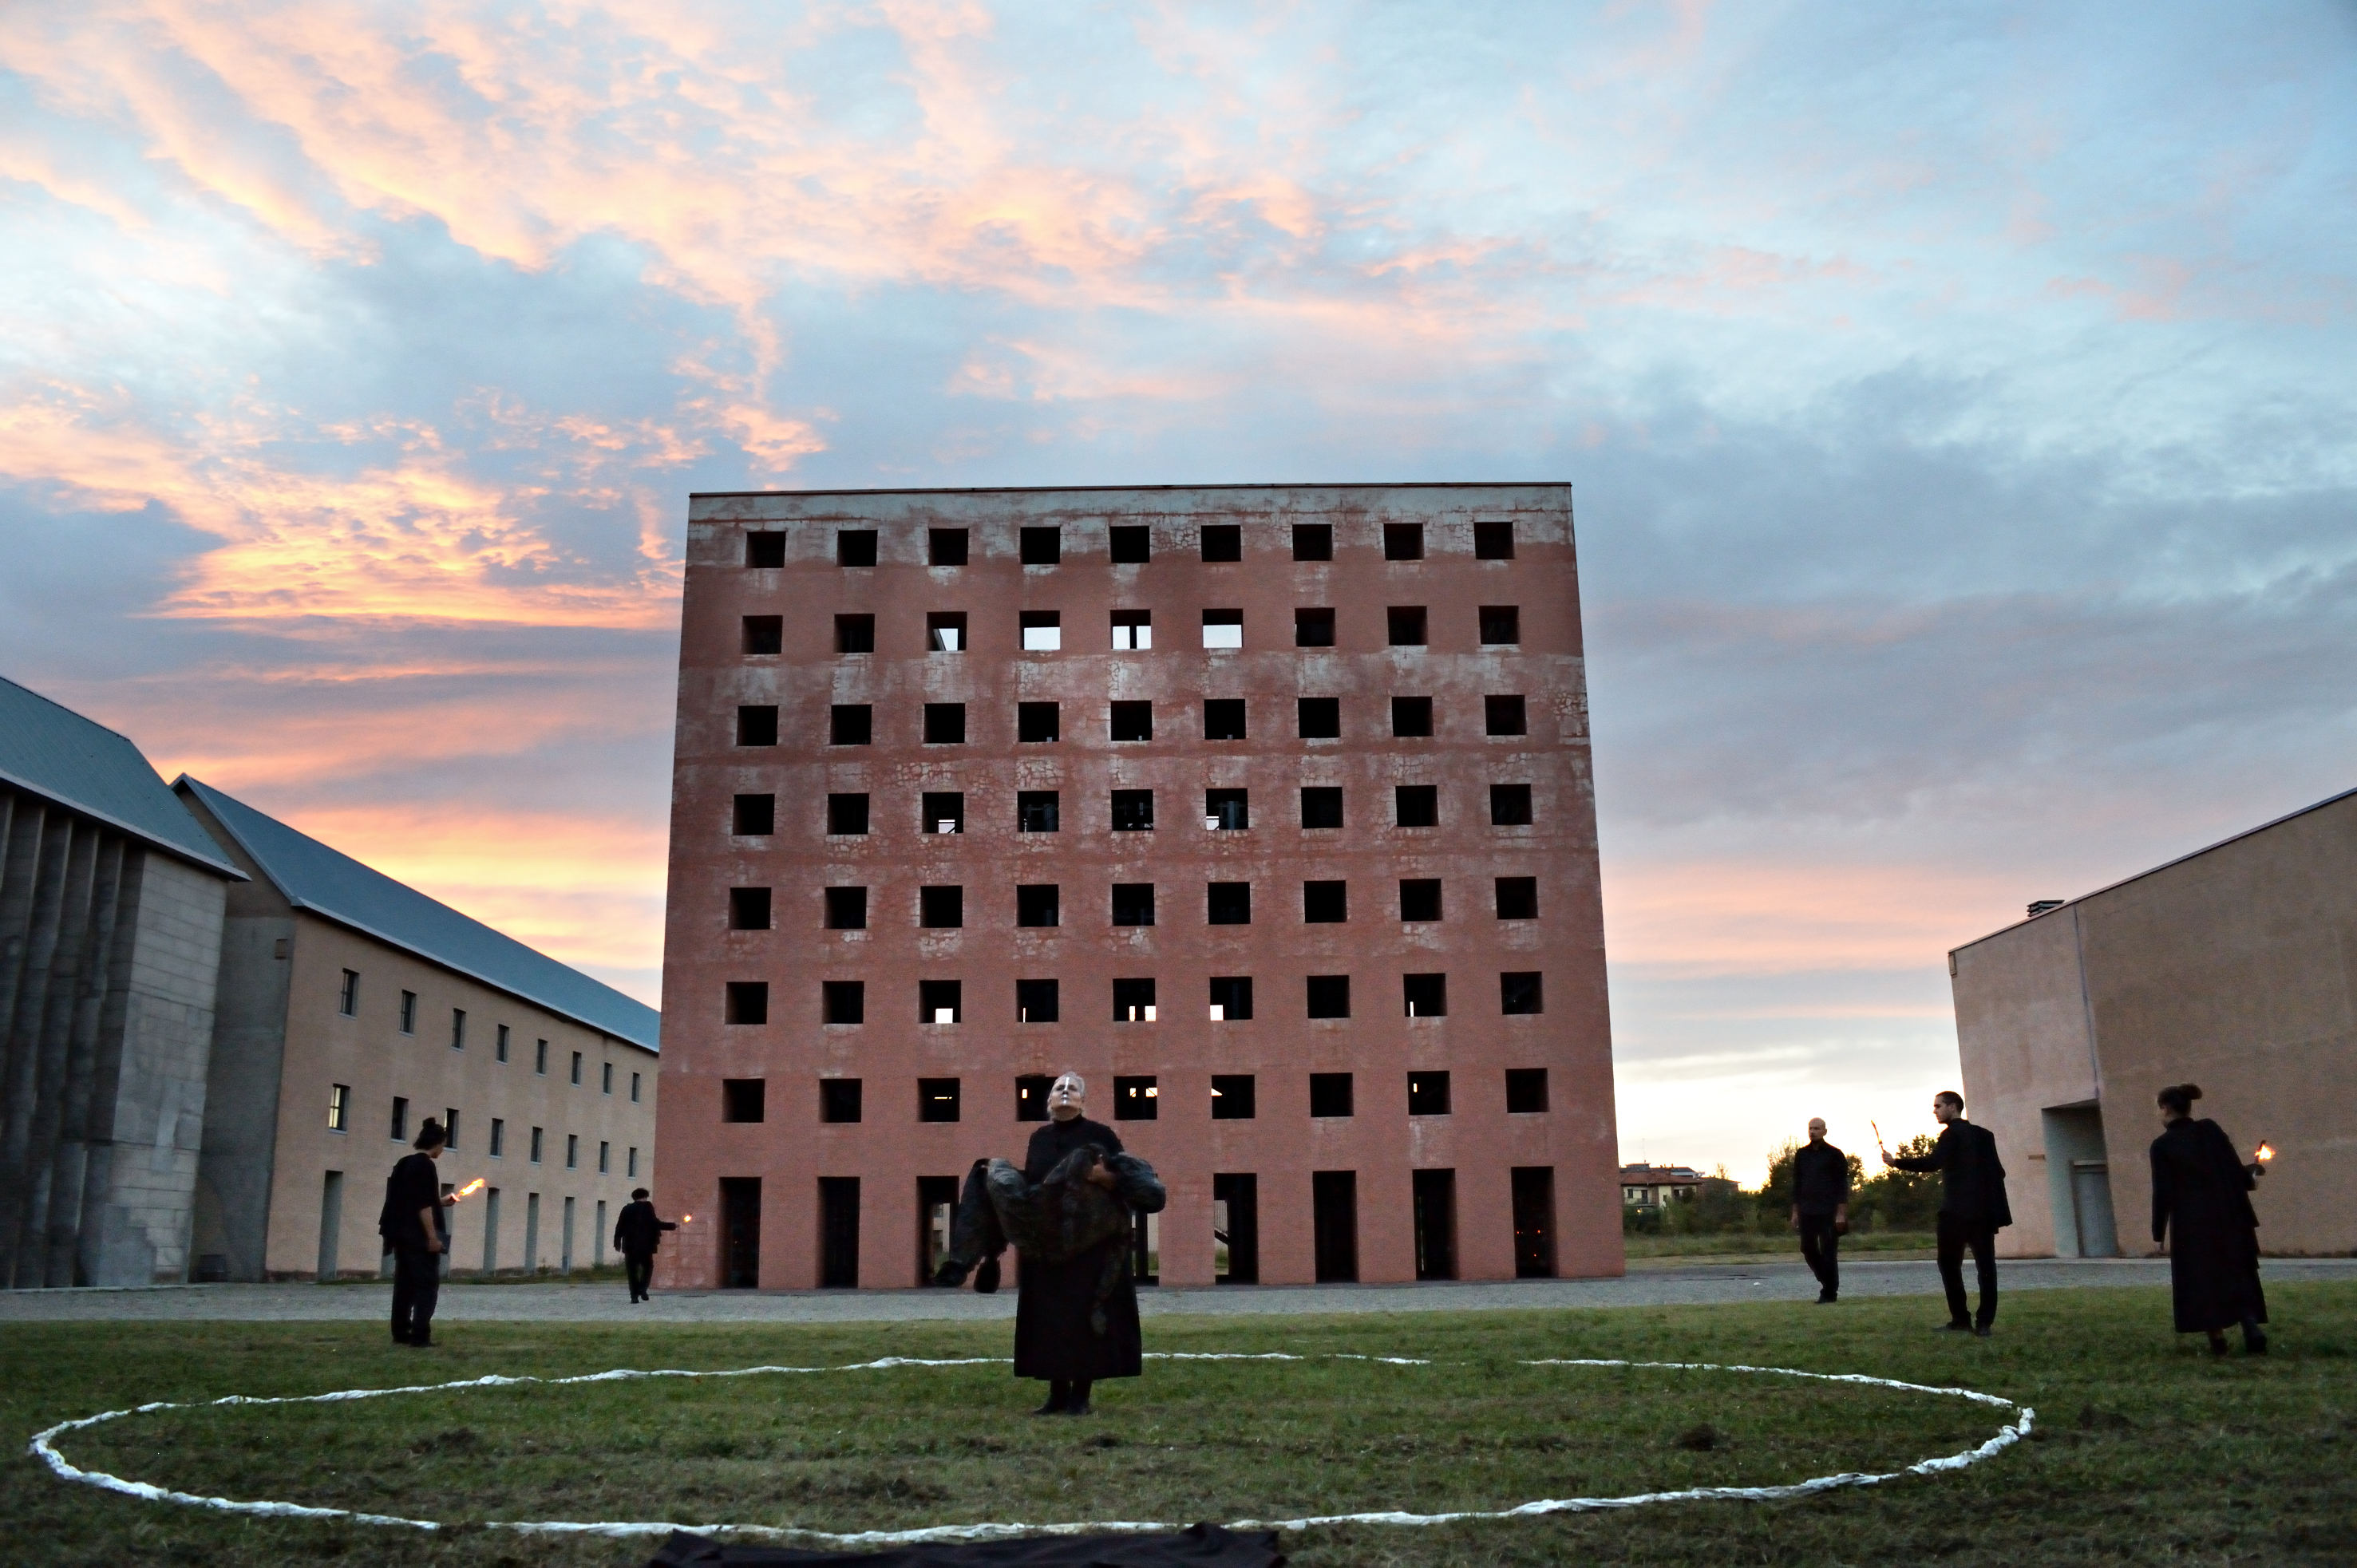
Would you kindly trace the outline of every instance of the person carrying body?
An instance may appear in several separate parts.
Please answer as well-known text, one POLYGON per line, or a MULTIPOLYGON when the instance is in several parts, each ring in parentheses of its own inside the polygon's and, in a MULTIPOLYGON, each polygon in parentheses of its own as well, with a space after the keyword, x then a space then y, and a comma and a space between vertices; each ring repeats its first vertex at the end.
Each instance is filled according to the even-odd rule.
POLYGON ((642 1187, 633 1189, 630 1201, 618 1214, 612 1244, 624 1257, 630 1302, 636 1304, 647 1301, 653 1262, 663 1232, 678 1230, 677 1223, 661 1221, 650 1200, 650 1190, 642 1187))
POLYGON ((1932 1112, 1943 1129, 1930 1156, 1894 1157, 1885 1149, 1879 1152, 1886 1166, 1917 1172, 1941 1172, 1943 1196, 1937 1218, 1938 1265, 1951 1315, 1945 1329, 1990 1337, 1996 1306, 1997 1284, 1995 1232, 2013 1223, 2004 1187, 2005 1176, 1993 1133, 1964 1120, 1963 1097, 1953 1090, 1943 1090, 1934 1097, 1932 1112), (1976 1317, 1967 1316, 1967 1300, 1961 1272, 1964 1251, 1971 1251, 1976 1265, 1979 1299, 1976 1317))
MULTIPOLYGON (((1049 1397, 1034 1414, 1088 1414, 1092 1384, 1100 1379, 1138 1377, 1142 1369, 1142 1338, 1135 1286, 1125 1266, 1130 1240, 1125 1230, 1070 1258, 1049 1262, 1020 1254, 1014 1372, 1017 1377, 1049 1380, 1049 1397), (1091 1321, 1101 1312, 1105 1327, 1100 1334, 1091 1321), (1102 1289, 1107 1275, 1118 1273, 1109 1291, 1102 1289)), ((1032 1133, 1022 1175, 1028 1183, 1039 1184, 1076 1151, 1092 1144, 1106 1156, 1125 1153, 1119 1134, 1085 1116, 1086 1081, 1068 1071, 1051 1084, 1048 1103, 1050 1121, 1032 1133)), ((1100 1160, 1083 1179, 1110 1192, 1117 1186, 1114 1173, 1100 1160)))
POLYGON ((393 1343, 431 1348, 431 1323, 437 1301, 443 1256, 447 1251, 448 1229, 445 1211, 456 1199, 441 1194, 436 1164, 447 1144, 442 1123, 429 1117, 423 1123, 414 1143, 414 1151, 398 1162, 388 1178, 386 1197, 380 1217, 380 1233, 395 1259, 391 1327, 393 1343))
POLYGON ((1807 1124, 1809 1142, 1795 1152, 1792 1175, 1792 1226, 1799 1234, 1804 1259, 1821 1286, 1818 1305, 1835 1304, 1838 1294, 1838 1237, 1846 1231, 1851 1183, 1847 1155, 1825 1140, 1826 1125, 1822 1118, 1812 1118, 1807 1124))
POLYGON ((2202 1091, 2190 1083, 2162 1088, 2157 1099, 2166 1130, 2150 1144, 2153 1203, 2152 1233, 2156 1247, 2167 1240, 2170 1258, 2174 1325, 2178 1333, 2204 1332, 2213 1355, 2226 1354, 2225 1326, 2239 1325, 2247 1354, 2264 1354, 2267 1350, 2266 1308, 2258 1275, 2257 1219, 2249 1197, 2266 1167, 2255 1160, 2245 1163, 2226 1133, 2212 1120, 2193 1118, 2190 1106, 2202 1091))

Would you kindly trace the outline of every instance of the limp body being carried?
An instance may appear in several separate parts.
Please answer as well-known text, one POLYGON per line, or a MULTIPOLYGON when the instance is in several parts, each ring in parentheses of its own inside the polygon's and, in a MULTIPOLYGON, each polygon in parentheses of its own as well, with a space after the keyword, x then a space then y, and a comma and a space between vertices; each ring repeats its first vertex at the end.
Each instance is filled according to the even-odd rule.
POLYGON ((1015 1376, 1049 1380, 1049 1396, 1038 1413, 1088 1414, 1092 1384, 1100 1378, 1137 1377, 1142 1364, 1141 1333, 1129 1262, 1133 1214, 1159 1212, 1167 1193, 1148 1163, 1126 1153, 1115 1132, 1084 1116, 1086 1084, 1077 1074, 1065 1073, 1049 1091, 1049 1122, 1033 1134, 1021 1169, 1003 1159, 978 1160, 968 1175, 953 1222, 951 1248, 935 1277, 936 1284, 955 1285, 975 1273, 977 1289, 996 1289, 1000 1254, 1012 1244, 1020 1261, 1015 1376))

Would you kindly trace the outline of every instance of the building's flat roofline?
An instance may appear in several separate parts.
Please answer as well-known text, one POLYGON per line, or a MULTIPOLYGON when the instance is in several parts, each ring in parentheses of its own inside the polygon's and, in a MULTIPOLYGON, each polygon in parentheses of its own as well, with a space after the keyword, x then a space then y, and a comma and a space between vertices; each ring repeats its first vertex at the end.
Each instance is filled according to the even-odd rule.
POLYGON ((2028 917, 1949 950, 1951 955, 2073 908, 2078 904, 2172 868, 2353 797, 2357 797, 2357 789, 2352 789, 2318 801, 2083 894, 2065 900, 2039 915, 2028 917))
POLYGON ((1339 481, 1287 483, 1230 483, 898 488, 780 489, 737 491, 689 492, 689 499, 791 497, 912 495, 1004 495, 1008 494, 1164 492, 1204 490, 1393 489, 1436 489, 1573 488, 1570 480, 1537 479, 1532 480, 1405 481, 1339 481))

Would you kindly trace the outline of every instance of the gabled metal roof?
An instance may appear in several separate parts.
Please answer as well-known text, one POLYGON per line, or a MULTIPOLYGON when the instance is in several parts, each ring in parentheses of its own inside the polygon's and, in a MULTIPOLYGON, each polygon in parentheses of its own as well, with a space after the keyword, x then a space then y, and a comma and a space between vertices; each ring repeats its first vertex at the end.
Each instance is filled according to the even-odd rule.
POLYGON ((0 678, 0 780, 47 799, 204 868, 239 881, 246 879, 186 810, 130 739, 7 679, 0 678))
POLYGON ((659 1049, 659 1015, 655 1010, 187 775, 173 785, 192 794, 293 906, 338 922, 599 1031, 651 1050, 659 1049))

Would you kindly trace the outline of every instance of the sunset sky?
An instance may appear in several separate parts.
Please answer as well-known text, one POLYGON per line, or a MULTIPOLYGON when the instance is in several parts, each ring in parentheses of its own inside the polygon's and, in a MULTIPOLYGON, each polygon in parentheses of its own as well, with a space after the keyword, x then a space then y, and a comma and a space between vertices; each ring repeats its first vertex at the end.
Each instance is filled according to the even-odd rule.
POLYGON ((0 671, 132 735, 167 778, 184 768, 649 1001, 657 1001, 679 562, 687 491, 755 487, 1549 478, 1577 487, 1624 1155, 1760 1175, 1768 1149, 1820 1112, 1851 1148, 1928 1125, 1927 1096, 1957 1078, 1944 950, 2068 896, 2357 784, 2357 10, 2347 5, 1306 5, 685 4, 27 3, 0 7, 0 671))

